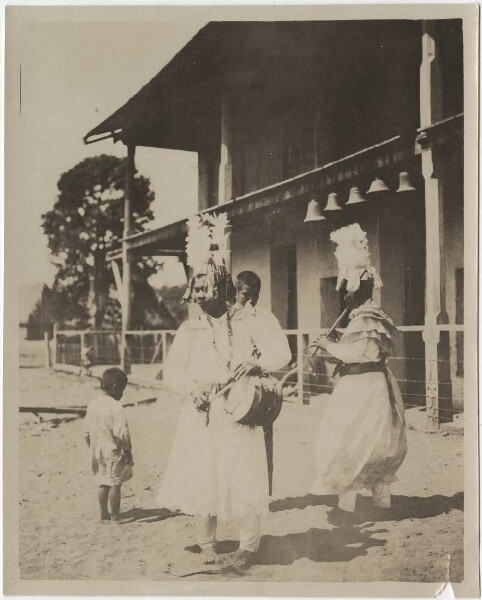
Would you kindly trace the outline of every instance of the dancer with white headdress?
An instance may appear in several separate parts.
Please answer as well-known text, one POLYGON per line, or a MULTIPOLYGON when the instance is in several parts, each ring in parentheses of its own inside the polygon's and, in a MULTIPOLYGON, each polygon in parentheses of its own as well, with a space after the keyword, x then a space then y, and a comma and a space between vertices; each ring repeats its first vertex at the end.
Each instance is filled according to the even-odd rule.
POLYGON ((316 444, 316 477, 310 492, 316 494, 335 494, 339 496, 338 505, 331 518, 347 518, 355 509, 357 492, 365 487, 371 490, 373 502, 378 507, 389 508, 391 500, 390 487, 406 455, 407 449, 403 402, 398 386, 386 363, 392 347, 392 337, 396 330, 392 321, 372 299, 373 289, 383 285, 375 269, 371 264, 366 233, 356 223, 333 232, 330 237, 337 245, 335 253, 339 267, 337 287, 346 305, 349 323, 341 339, 337 342, 321 337, 315 344, 340 361, 335 370, 338 380, 320 424, 316 444))
POLYGON ((227 382, 277 370, 285 366, 291 358, 288 342, 281 330, 272 332, 258 326, 254 317, 247 315, 242 319, 233 319, 234 288, 226 264, 225 229, 228 221, 224 215, 217 217, 196 217, 190 220, 187 247, 188 260, 194 275, 188 287, 186 300, 197 304, 201 310, 199 315, 184 322, 178 331, 166 361, 164 373, 167 385, 187 398, 175 436, 168 465, 158 496, 159 506, 181 511, 198 519, 197 539, 203 562, 208 564, 216 562, 217 518, 239 520, 240 548, 224 562, 236 570, 248 567, 258 549, 261 535, 261 517, 269 511, 268 474, 263 427, 239 424, 228 415, 228 394, 219 394, 227 382))

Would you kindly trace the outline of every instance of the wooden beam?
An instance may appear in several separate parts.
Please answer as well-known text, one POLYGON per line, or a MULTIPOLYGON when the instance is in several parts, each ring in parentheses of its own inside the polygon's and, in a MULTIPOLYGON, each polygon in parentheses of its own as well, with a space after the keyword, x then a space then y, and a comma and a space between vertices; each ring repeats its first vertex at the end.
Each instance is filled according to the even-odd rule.
POLYGON ((111 261, 111 267, 113 272, 116 285, 117 293, 118 291, 118 297, 122 299, 123 297, 123 288, 122 279, 119 268, 118 264, 117 264, 115 260, 111 261))
POLYGON ((223 204, 232 200, 232 180, 233 176, 232 163, 232 116, 229 101, 226 93, 223 92, 221 102, 221 129, 220 152, 219 178, 218 189, 218 204, 223 204))
POLYGON ((123 272, 122 279, 122 324, 121 347, 121 368, 126 371, 126 353, 127 349, 126 344, 126 337, 125 332, 130 328, 131 302, 131 257, 129 256, 127 239, 131 232, 131 208, 133 185, 133 181, 135 173, 135 146, 129 145, 128 150, 126 169, 126 180, 124 202, 124 221, 122 251, 123 272))
POLYGON ((231 242, 233 227, 231 223, 230 223, 226 226, 225 231, 226 242, 227 256, 227 262, 226 266, 229 273, 231 273, 232 261, 232 246, 231 242))
MULTIPOLYGON (((441 310, 441 238, 440 234, 441 224, 441 207, 442 197, 438 175, 435 169, 433 151, 431 147, 422 152, 422 171, 425 182, 426 266, 425 313, 425 330, 423 334, 425 345, 425 365, 427 426, 429 430, 437 430, 439 426, 439 382, 438 353, 440 334, 437 325, 441 310)), ((426 21, 423 26, 422 45, 422 61, 420 69, 420 122, 422 127, 427 127, 442 118, 442 82, 438 63, 437 50, 433 32, 434 22, 426 21)))

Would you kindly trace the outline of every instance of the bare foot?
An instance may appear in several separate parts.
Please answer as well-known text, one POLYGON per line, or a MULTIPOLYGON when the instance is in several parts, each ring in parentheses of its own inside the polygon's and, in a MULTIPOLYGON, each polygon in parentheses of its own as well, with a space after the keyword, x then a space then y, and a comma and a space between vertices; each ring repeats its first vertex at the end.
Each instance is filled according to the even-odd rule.
POLYGON ((117 525, 121 525, 133 522, 133 519, 124 519, 126 518, 120 519, 122 518, 115 519, 111 518, 111 524, 117 525))
POLYGON ((237 573, 241 575, 245 573, 249 568, 253 561, 254 553, 243 549, 239 549, 231 554, 227 556, 224 562, 225 569, 230 569, 237 573))
POLYGON ((215 564, 216 562, 216 555, 213 549, 209 548, 206 548, 201 550, 201 557, 203 564, 215 564))

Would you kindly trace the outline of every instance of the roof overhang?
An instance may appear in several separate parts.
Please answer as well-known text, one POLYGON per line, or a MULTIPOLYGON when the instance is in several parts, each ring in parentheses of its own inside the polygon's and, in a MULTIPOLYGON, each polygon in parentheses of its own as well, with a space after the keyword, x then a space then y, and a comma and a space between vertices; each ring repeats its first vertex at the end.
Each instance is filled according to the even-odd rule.
POLYGON ((219 43, 219 36, 216 32, 216 24, 209 24, 198 32, 158 74, 121 107, 110 116, 90 131, 83 139, 87 145, 107 138, 133 145, 161 147, 185 150, 196 150, 199 136, 205 135, 204 129, 210 121, 213 100, 217 94, 216 74, 219 68, 217 64, 217 50, 219 43), (184 115, 185 119, 172 119, 173 114, 184 115), (202 59, 209 55, 209 62, 202 59))
POLYGON ((235 96, 240 110, 266 112, 272 116, 278 109, 281 114, 289 107, 323 93, 324 102, 336 101, 355 64, 368 64, 378 72, 386 62, 387 53, 395 53, 402 42, 411 49, 411 57, 419 61, 418 39, 421 25, 416 21, 334 21, 254 22, 212 22, 201 29, 159 73, 126 103, 83 137, 86 144, 108 138, 130 145, 197 151, 204 149, 219 139, 221 92, 235 96))

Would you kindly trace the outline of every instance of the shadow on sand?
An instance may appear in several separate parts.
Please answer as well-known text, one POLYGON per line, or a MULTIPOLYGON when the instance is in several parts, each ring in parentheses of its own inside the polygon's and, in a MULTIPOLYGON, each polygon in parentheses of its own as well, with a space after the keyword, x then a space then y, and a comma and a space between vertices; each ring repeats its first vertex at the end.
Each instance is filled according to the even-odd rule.
MULTIPOLYGON (((435 495, 427 497, 392 496, 392 507, 388 509, 380 509, 374 506, 370 497, 358 496, 356 512, 352 524, 361 524, 369 520, 377 522, 388 521, 399 521, 407 519, 420 519, 433 517, 450 512, 452 510, 464 510, 464 496, 462 492, 458 492, 451 496, 435 495)), ((270 505, 270 512, 276 512, 297 509, 301 510, 307 507, 323 505, 333 507, 337 504, 337 496, 323 496, 308 495, 301 497, 290 497, 273 501, 270 505)))
POLYGON ((179 516, 183 516, 183 512, 173 512, 167 509, 163 508, 146 509, 140 508, 133 508, 121 514, 121 518, 128 520, 131 522, 139 522, 150 523, 160 521, 179 516))
MULTIPOLYGON (((373 534, 386 532, 386 529, 366 531, 356 528, 316 529, 312 528, 307 531, 280 536, 266 535, 262 537, 259 551, 256 556, 255 563, 259 565, 288 565, 304 557, 316 562, 349 561, 367 553, 367 549, 373 546, 383 546, 385 541, 372 538, 373 534)), ((235 551, 239 545, 238 541, 227 540, 217 543, 216 551, 219 555, 235 551)), ((200 553, 199 545, 185 547, 185 550, 194 553, 200 553)))

